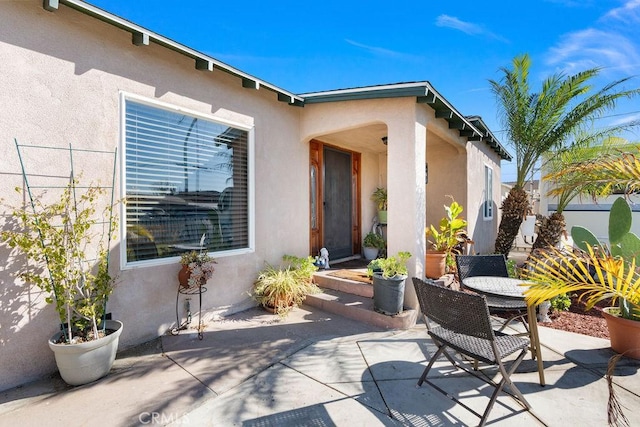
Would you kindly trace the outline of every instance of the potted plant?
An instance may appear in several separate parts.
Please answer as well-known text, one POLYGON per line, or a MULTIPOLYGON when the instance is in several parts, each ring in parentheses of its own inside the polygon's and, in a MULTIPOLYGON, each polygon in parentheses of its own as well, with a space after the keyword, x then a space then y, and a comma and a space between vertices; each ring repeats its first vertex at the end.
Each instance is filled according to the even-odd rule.
POLYGON ((370 261, 367 266, 367 276, 371 278, 372 278, 374 273, 382 273, 381 263, 383 259, 381 258, 377 258, 370 261))
POLYGON ((381 224, 387 224, 387 192, 386 188, 379 187, 372 193, 371 200, 375 202, 377 206, 378 216, 378 222, 381 224))
POLYGON ((387 315, 395 315, 401 313, 403 309, 405 283, 408 273, 406 263, 412 255, 405 251, 393 256, 374 260, 375 265, 370 264, 373 275, 373 286, 374 310, 387 315))
POLYGON ((182 267, 178 274, 178 277, 180 286, 188 288, 202 286, 211 278, 215 268, 216 261, 203 250, 201 251, 192 251, 186 252, 181 255, 180 263, 182 267))
POLYGON ((63 329, 52 337, 48 343, 55 355, 57 366, 64 381, 71 385, 85 384, 100 378, 108 373, 114 361, 123 327, 122 322, 106 319, 105 309, 108 298, 114 288, 115 282, 108 269, 110 237, 116 225, 116 218, 112 214, 112 206, 107 206, 104 216, 95 215, 99 198, 105 191, 99 186, 91 185, 83 192, 75 180, 71 180, 58 200, 47 204, 42 201, 42 197, 33 199, 31 206, 13 209, 13 215, 21 229, 2 231, 2 240, 17 253, 24 255, 28 262, 18 275, 27 283, 34 284, 50 294, 46 301, 55 304, 63 329), (104 218, 110 219, 105 227, 104 218), (109 231, 102 232, 103 227, 109 231))
POLYGON ((425 257, 425 275, 429 278, 437 279, 446 273, 447 267, 455 264, 453 256, 457 251, 459 246, 466 241, 466 229, 467 221, 460 216, 464 208, 454 200, 452 196, 448 196, 453 200, 449 206, 445 205, 444 207, 446 214, 440 221, 438 228, 431 224, 426 230, 426 235, 429 245, 425 257))
POLYGON ((620 306, 605 308, 603 312, 609 330, 611 346, 614 351, 635 359, 640 359, 640 273, 637 268, 640 264, 640 239, 630 231, 632 222, 631 210, 626 200, 620 196, 612 205, 609 217, 609 244, 602 243, 586 228, 574 226, 570 232, 577 248, 573 251, 564 251, 553 249, 539 253, 537 260, 530 260, 523 272, 526 279, 535 283, 525 293, 530 304, 537 304, 561 294, 579 292, 589 310, 598 302, 605 300, 618 301, 620 306))
POLYGON ((386 243, 383 237, 376 233, 370 232, 365 236, 363 244, 364 252, 364 256, 366 260, 372 260, 376 258, 380 250, 384 250, 386 246, 386 243))
POLYGON ((317 270, 313 257, 300 258, 292 255, 283 255, 284 266, 276 267, 269 264, 260 273, 253 286, 252 297, 266 309, 284 317, 292 307, 302 304, 307 295, 321 291, 313 282, 313 273, 317 270))

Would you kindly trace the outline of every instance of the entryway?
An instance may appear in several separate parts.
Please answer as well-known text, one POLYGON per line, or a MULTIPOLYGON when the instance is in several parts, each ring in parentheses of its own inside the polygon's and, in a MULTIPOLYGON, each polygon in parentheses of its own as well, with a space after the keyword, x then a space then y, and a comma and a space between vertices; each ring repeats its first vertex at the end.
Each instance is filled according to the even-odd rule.
POLYGON ((325 247, 329 252, 331 260, 347 258, 360 253, 360 216, 359 212, 360 200, 360 178, 359 174, 360 154, 313 140, 310 144, 310 209, 311 213, 310 248, 312 254, 318 254, 320 248, 325 247))

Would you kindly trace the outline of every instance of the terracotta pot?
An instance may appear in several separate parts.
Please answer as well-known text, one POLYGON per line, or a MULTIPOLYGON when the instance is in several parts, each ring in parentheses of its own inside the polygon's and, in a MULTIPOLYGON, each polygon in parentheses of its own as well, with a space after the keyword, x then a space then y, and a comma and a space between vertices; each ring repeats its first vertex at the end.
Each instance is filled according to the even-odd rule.
POLYGON ((187 265, 182 265, 182 267, 178 274, 178 279, 180 286, 185 287, 189 287, 188 281, 191 273, 187 265))
POLYGON ((446 272, 446 253, 437 251, 427 251, 425 257, 425 277, 433 279, 438 279, 443 276, 446 272))
POLYGON ((636 359, 640 359, 640 321, 635 321, 623 318, 619 316, 609 313, 609 311, 615 311, 620 310, 616 307, 608 307, 603 309, 602 314, 606 321, 609 332, 611 345, 612 349, 618 353, 624 354, 625 357, 636 359))

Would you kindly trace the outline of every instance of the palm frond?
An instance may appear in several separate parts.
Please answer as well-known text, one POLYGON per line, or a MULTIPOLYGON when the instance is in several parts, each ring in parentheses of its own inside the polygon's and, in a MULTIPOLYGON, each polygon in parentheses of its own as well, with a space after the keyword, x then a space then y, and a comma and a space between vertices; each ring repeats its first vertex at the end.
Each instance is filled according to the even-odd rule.
POLYGON ((579 178, 584 182, 588 182, 593 196, 610 194, 617 189, 621 189, 626 193, 640 192, 640 148, 635 145, 630 145, 625 152, 607 155, 568 166, 562 170, 549 174, 544 178, 559 183, 549 194, 554 195, 560 194, 575 183, 575 179, 579 178), (577 177, 572 181, 566 177, 577 177))
POLYGON ((584 300, 588 310, 598 302, 609 299, 613 302, 619 298, 625 299, 634 304, 640 303, 640 276, 636 271, 635 260, 628 262, 621 258, 612 256, 606 247, 592 247, 588 246, 586 251, 576 250, 572 252, 562 251, 554 248, 539 252, 536 257, 528 261, 523 275, 526 280, 533 283, 525 293, 527 303, 536 305, 564 293, 580 292, 580 298, 584 300))

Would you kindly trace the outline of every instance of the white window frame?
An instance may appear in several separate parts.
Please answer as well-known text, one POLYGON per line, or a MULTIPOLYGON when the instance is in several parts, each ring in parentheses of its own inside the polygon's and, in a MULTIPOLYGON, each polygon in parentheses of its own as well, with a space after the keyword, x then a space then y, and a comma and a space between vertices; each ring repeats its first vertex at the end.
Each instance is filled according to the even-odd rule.
MULTIPOLYGON (((188 115, 246 131, 247 135, 247 207, 248 247, 223 251, 212 252, 211 255, 217 258, 251 253, 255 253, 255 126, 249 125, 207 114, 161 101, 125 92, 120 90, 119 144, 120 158, 120 194, 126 199, 127 178, 126 171, 126 102, 132 101, 152 107, 188 115)), ((120 203, 120 265, 122 270, 132 269, 160 265, 174 264, 179 262, 179 256, 136 261, 127 261, 126 218, 126 203, 120 203)))
POLYGON ((494 218, 493 193, 493 168, 485 163, 484 165, 484 198, 482 211, 483 213, 483 220, 491 220, 494 218))

